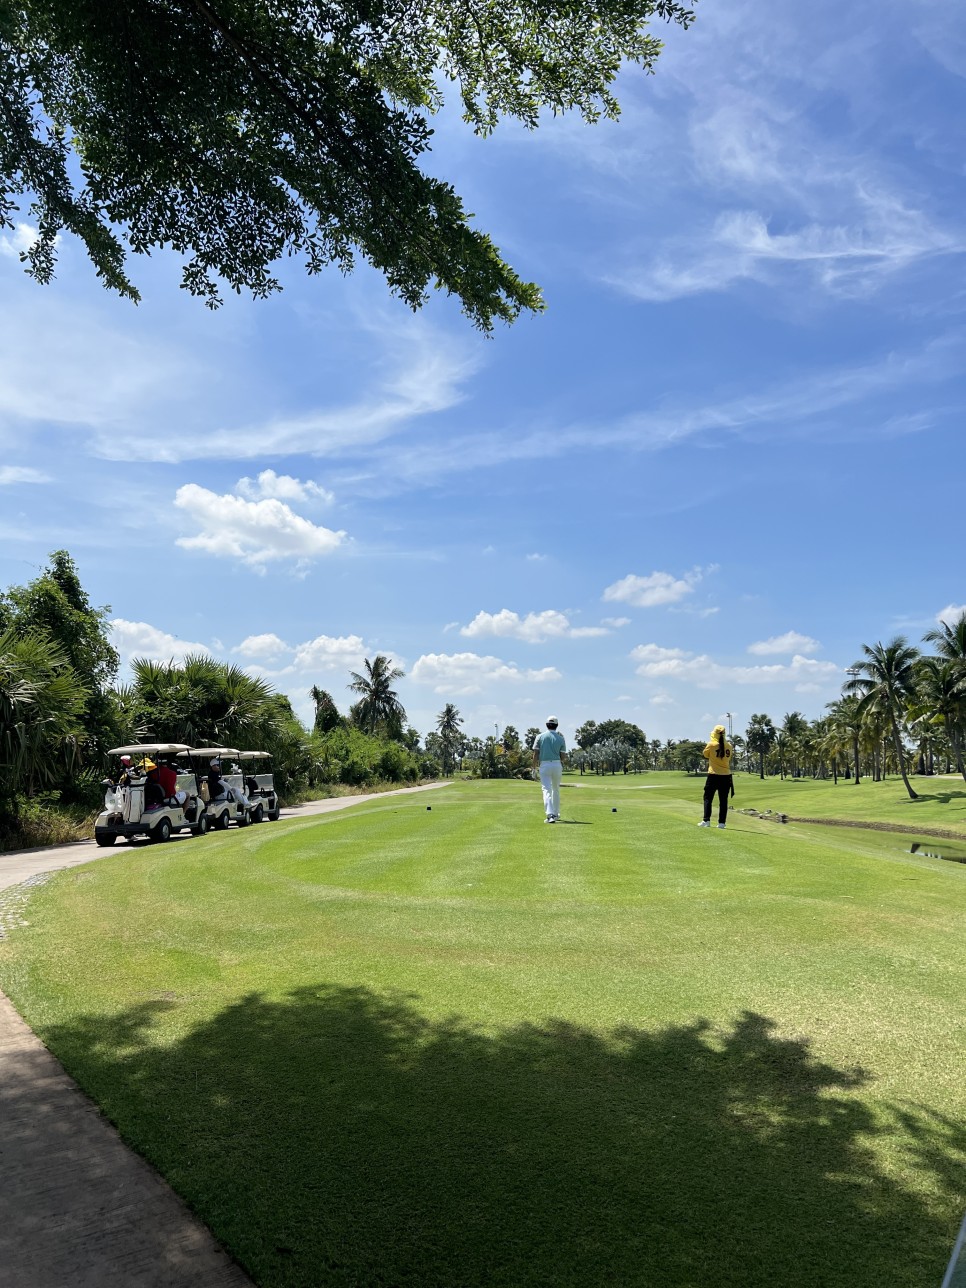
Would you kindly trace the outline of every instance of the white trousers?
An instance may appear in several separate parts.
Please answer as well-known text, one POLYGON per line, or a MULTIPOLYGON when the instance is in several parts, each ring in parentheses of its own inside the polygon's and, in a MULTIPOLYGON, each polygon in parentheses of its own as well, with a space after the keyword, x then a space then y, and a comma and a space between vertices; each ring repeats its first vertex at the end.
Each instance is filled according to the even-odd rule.
POLYGON ((540 762, 539 773, 542 788, 545 813, 548 817, 559 817, 560 803, 559 797, 562 774, 562 765, 560 760, 540 762))

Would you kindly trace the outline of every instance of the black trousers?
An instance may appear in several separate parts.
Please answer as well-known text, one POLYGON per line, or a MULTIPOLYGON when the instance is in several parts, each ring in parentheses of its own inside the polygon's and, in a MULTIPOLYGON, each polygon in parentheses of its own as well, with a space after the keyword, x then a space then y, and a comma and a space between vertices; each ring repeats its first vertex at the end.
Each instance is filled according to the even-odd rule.
POLYGON ((709 774, 706 778, 704 790, 704 820, 710 822, 714 797, 718 794, 718 822, 723 824, 726 820, 732 783, 732 775, 709 774))

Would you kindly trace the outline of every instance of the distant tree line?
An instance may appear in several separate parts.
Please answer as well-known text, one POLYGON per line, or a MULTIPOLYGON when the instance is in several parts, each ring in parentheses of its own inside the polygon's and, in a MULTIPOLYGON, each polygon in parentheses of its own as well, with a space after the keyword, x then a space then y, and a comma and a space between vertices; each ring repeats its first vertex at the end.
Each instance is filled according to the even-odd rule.
MULTIPOLYGON (((0 845, 10 845, 26 834, 24 823, 45 810, 89 811, 97 805, 109 747, 136 742, 164 741, 269 751, 283 799, 291 800, 328 786, 407 782, 457 773, 499 778, 530 777, 535 726, 522 736, 513 724, 485 738, 467 736, 458 707, 447 702, 424 739, 410 723, 394 686, 404 673, 383 654, 364 661, 362 671, 349 673, 350 702, 344 715, 330 693, 313 685, 314 723, 306 729, 287 698, 264 679, 201 654, 164 662, 134 658, 129 682, 118 683, 119 657, 110 640, 108 608, 92 606, 69 552, 60 549, 34 581, 0 592, 0 845)), ((966 778, 966 611, 953 624, 941 624, 923 637, 936 651, 925 654, 900 636, 886 644, 864 645, 838 699, 815 721, 794 710, 779 725, 766 713, 753 714, 743 735, 734 736, 736 768, 755 773, 863 781, 897 773, 914 799, 912 776, 954 771, 966 778)), ((581 774, 627 774, 656 770, 703 771, 702 741, 649 739, 639 727, 621 719, 589 720, 576 730, 570 765, 581 774)))

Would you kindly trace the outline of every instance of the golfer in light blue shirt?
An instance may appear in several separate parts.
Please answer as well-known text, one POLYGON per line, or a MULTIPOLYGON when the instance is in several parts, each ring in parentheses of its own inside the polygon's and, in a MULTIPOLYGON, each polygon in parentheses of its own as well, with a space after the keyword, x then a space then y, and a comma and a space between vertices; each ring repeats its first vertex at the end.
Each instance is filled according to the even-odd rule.
POLYGON ((532 749, 534 770, 538 770, 543 793, 544 806, 547 823, 554 824, 559 820, 559 795, 563 766, 566 762, 566 747, 564 737, 557 732, 558 721, 554 716, 546 720, 547 732, 542 733, 535 739, 532 749))

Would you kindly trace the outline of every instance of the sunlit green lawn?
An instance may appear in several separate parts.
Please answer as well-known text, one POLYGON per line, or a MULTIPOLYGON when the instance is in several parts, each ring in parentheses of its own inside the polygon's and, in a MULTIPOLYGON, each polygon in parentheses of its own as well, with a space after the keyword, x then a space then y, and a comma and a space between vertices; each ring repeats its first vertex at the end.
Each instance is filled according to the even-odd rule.
MULTIPOLYGON (((938 1284, 966 1201, 966 1023, 966 865, 912 855, 908 835, 769 823, 733 814, 726 832, 699 830, 701 781, 676 774, 565 780, 562 825, 545 827, 535 784, 476 782, 356 807, 348 812, 124 851, 61 875, 31 898, 27 925, 0 947, 0 982, 32 1025, 138 1149, 158 1166, 261 1285, 766 1285, 871 1288, 938 1284)), ((878 816, 904 810, 902 784, 775 784, 740 778, 736 804, 792 811, 777 794, 810 793, 806 815, 838 817, 879 795, 878 816)), ((960 826, 966 797, 922 803, 929 826, 960 826)))

